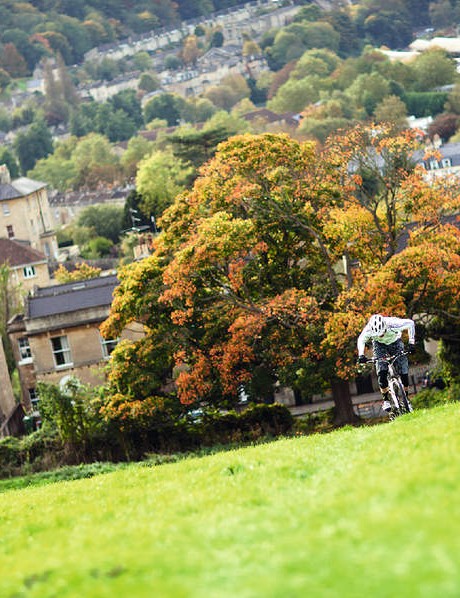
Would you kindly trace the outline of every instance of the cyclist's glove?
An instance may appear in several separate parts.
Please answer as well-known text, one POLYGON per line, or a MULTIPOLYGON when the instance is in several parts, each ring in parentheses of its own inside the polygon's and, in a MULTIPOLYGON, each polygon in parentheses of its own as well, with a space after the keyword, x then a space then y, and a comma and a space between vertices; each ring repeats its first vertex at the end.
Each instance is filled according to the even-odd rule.
POLYGON ((358 358, 358 363, 363 364, 368 362, 366 361, 368 361, 366 356, 364 355, 360 355, 358 358))
POLYGON ((412 354, 416 352, 416 349, 415 344, 411 343, 409 343, 408 347, 410 355, 411 354, 412 354))

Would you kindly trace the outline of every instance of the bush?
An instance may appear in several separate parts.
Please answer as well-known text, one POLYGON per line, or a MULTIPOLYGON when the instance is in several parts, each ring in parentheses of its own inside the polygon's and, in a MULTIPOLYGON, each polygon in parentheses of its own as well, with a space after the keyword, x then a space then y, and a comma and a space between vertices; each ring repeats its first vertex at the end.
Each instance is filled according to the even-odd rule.
POLYGON ((8 437, 0 440, 0 477, 9 477, 22 463, 22 457, 21 453, 20 440, 14 437, 8 437))
POLYGON ((305 435, 316 433, 328 432, 334 429, 334 409, 329 409, 324 411, 305 415, 299 418, 295 421, 294 430, 296 434, 305 435))
POLYGON ((417 117, 434 116, 443 112, 448 96, 448 92, 407 92, 402 98, 402 99, 406 105, 408 113, 417 117))
POLYGON ((196 451, 208 447, 257 441, 268 436, 272 437, 289 433, 293 428, 294 420, 288 408, 282 405, 253 405, 241 412, 204 412, 199 418, 179 417, 171 412, 164 412, 160 420, 157 413, 149 421, 132 419, 129 427, 124 429, 113 426, 105 426, 98 422, 94 404, 81 386, 71 383, 68 388, 63 390, 53 385, 42 385, 40 393, 44 424, 43 428, 21 439, 10 437, 0 441, 0 474, 2 478, 49 470, 66 465, 108 461, 112 462, 142 460, 151 452, 167 453, 196 451))
POLYGON ((411 401, 414 409, 423 409, 454 402, 460 401, 460 384, 453 384, 441 390, 434 388, 424 389, 420 391, 411 398, 411 401))
POLYGON ((288 433, 292 428, 294 424, 294 419, 288 408, 282 405, 276 404, 272 405, 260 404, 248 408, 240 414, 240 425, 243 429, 246 427, 253 428, 260 425, 265 435, 280 435, 288 433))

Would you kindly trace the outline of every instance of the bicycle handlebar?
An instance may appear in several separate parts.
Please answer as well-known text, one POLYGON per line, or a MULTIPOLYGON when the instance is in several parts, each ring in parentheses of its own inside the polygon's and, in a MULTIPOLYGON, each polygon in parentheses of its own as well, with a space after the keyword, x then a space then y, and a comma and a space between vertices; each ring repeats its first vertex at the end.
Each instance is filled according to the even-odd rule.
POLYGON ((376 357, 372 358, 367 358, 366 362, 360 365, 364 365, 367 363, 375 363, 379 361, 393 362, 400 357, 408 355, 410 355, 410 351, 400 351, 400 352, 394 355, 389 355, 377 358, 376 357))

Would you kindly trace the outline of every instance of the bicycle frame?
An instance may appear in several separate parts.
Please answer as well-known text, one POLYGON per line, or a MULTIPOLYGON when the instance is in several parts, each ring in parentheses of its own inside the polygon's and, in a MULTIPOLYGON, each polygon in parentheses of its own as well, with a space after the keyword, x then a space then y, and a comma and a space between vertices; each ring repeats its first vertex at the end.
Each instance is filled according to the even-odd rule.
POLYGON ((394 363, 401 357, 409 354, 409 352, 401 351, 399 353, 379 358, 375 358, 368 360, 368 363, 376 363, 379 361, 385 361, 388 366, 388 379, 389 395, 393 404, 390 414, 390 420, 401 414, 413 411, 412 406, 403 386, 400 376, 394 363))

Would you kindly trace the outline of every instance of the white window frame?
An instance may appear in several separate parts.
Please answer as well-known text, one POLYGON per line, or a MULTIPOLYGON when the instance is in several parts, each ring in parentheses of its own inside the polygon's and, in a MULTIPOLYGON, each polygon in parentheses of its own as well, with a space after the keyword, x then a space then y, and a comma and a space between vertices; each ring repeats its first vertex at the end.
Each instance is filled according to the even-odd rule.
POLYGON ((30 388, 28 389, 29 399, 31 404, 34 411, 38 412, 39 411, 38 406, 40 400, 37 389, 35 388, 30 388))
POLYGON ((12 225, 8 225, 6 226, 7 232, 7 238, 10 239, 14 239, 15 237, 14 229, 12 225))
POLYGON ((11 213, 9 205, 7 202, 2 202, 2 207, 3 215, 6 216, 10 215, 11 213))
POLYGON ((60 369, 67 368, 73 366, 72 357, 67 335, 61 335, 59 336, 51 337, 50 339, 53 356, 54 361, 56 369, 60 369))
POLYGON ((451 167, 451 159, 449 158, 443 158, 441 162, 443 168, 447 168, 451 167))
POLYGON ((109 359, 111 354, 119 342, 120 338, 112 339, 106 339, 101 336, 100 337, 100 338, 102 353, 104 359, 109 359))
POLYGON ((24 278, 28 279, 33 278, 37 276, 35 268, 33 265, 28 265, 30 266, 26 266, 23 268, 23 272, 24 278))
POLYGON ((20 359, 19 364, 22 365, 28 363, 32 363, 33 360, 30 346, 29 341, 27 337, 18 338, 18 344, 20 359))

